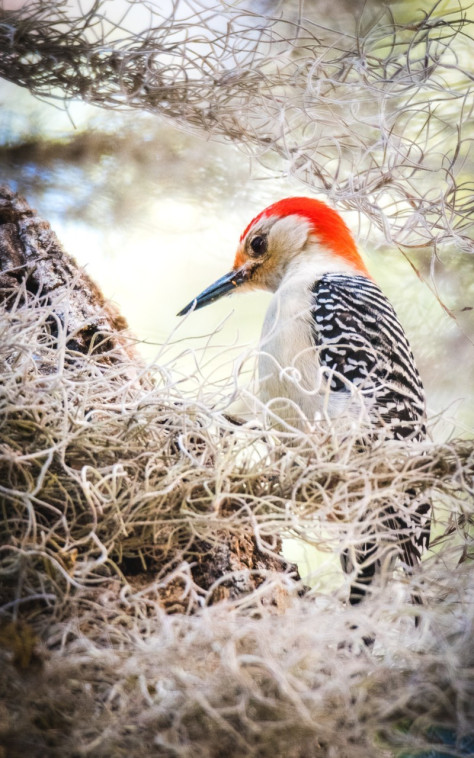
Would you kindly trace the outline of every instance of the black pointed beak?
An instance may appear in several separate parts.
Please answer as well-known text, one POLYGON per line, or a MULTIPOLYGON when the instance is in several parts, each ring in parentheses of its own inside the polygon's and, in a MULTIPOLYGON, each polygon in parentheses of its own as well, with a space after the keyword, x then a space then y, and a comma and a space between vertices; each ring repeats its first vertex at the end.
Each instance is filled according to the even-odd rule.
POLYGON ((177 314, 177 316, 183 316, 192 310, 197 310, 211 303, 234 290, 234 289, 249 279, 250 272, 244 265, 236 271, 234 270, 223 276, 203 291, 177 314))

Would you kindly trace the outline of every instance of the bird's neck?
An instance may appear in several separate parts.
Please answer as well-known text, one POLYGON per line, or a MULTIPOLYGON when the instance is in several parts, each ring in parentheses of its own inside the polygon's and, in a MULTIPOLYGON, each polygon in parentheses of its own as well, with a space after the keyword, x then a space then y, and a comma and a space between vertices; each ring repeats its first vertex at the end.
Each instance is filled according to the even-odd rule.
POLYGON ((292 290, 310 287, 324 275, 330 273, 339 273, 369 276, 361 258, 360 265, 331 252, 316 243, 311 245, 291 260, 278 286, 278 291, 292 290))

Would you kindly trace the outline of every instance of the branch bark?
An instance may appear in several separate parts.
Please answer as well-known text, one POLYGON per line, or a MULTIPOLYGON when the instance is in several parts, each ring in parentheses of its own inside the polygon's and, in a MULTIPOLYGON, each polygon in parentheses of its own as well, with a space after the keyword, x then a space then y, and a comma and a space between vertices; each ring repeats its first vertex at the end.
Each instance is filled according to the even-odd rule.
POLYGON ((48 223, 40 218, 22 197, 14 193, 8 187, 0 186, 0 304, 8 310, 16 303, 22 289, 42 303, 50 301, 54 291, 55 314, 67 328, 70 336, 68 346, 84 354, 89 353, 100 334, 100 346, 94 346, 104 353, 113 346, 123 351, 123 357, 139 363, 139 357, 127 332, 127 323, 116 307, 105 299, 100 289, 65 251, 48 223))

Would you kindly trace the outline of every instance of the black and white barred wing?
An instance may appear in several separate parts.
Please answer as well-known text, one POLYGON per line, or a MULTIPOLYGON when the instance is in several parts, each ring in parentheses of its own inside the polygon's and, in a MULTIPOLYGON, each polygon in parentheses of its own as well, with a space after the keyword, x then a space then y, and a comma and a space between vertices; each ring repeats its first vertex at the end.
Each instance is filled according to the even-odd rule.
MULTIPOLYGON (((319 355, 320 365, 327 377, 329 394, 345 393, 348 397, 357 387, 357 394, 367 409, 374 435, 378 432, 386 439, 403 440, 422 440, 425 436, 425 402, 423 388, 408 341, 392 306, 375 283, 363 276, 339 274, 327 274, 317 281, 312 289, 314 296, 312 311, 314 339, 319 355)), ((396 537, 405 565, 414 566, 419 562, 422 550, 429 545, 429 503, 416 501, 416 493, 409 489, 405 502, 397 509, 388 504, 384 507, 383 522, 396 537)), ((376 546, 370 537, 361 554, 361 563, 371 555, 376 555, 376 546)), ((370 581, 374 568, 369 565, 364 569, 366 582, 370 581)))
POLYGON ((375 283, 363 276, 339 274, 327 274, 317 281, 313 287, 314 299, 313 310, 315 343, 318 348, 320 364, 327 375, 330 391, 337 393, 350 393, 355 386, 368 409, 373 426, 384 430, 384 436, 393 439, 422 439, 425 435, 425 404, 423 388, 406 336, 392 306, 375 283))

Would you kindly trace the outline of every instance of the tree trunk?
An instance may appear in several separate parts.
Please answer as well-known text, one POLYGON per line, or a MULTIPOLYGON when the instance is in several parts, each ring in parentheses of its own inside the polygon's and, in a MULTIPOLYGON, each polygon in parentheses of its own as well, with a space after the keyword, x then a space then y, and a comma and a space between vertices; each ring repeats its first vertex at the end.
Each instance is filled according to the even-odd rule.
MULTIPOLYGON (((120 592, 123 577, 132 588, 142 589, 157 580, 163 607, 170 611, 189 610, 225 598, 235 599, 256 589, 270 573, 296 570, 279 557, 280 543, 259 547, 252 527, 232 529, 232 518, 239 506, 226 497, 215 522, 215 503, 199 479, 193 484, 193 470, 181 476, 183 447, 201 460, 211 479, 216 455, 207 451, 202 420, 190 421, 178 403, 161 402, 152 379, 135 347, 125 320, 92 280, 63 249, 53 231, 22 198, 3 186, 0 191, 0 288, 4 341, 1 349, 4 374, 0 475, 4 485, 0 493, 5 516, 2 527, 8 580, 6 602, 28 604, 27 595, 38 596, 41 572, 47 577, 49 595, 56 595, 64 577, 83 589, 106 580, 120 592), (183 444, 182 435, 191 422, 194 431, 183 444), (169 492, 165 508, 161 495, 165 479, 169 492), (169 482, 177 465, 176 482, 169 482), (190 509, 189 524, 182 513, 190 509), (198 514, 188 502, 197 503, 198 514), (155 498, 156 508, 147 506, 155 498), (44 570, 39 572, 38 555, 44 570)), ((272 599, 279 605, 285 592, 277 589, 272 599)))

